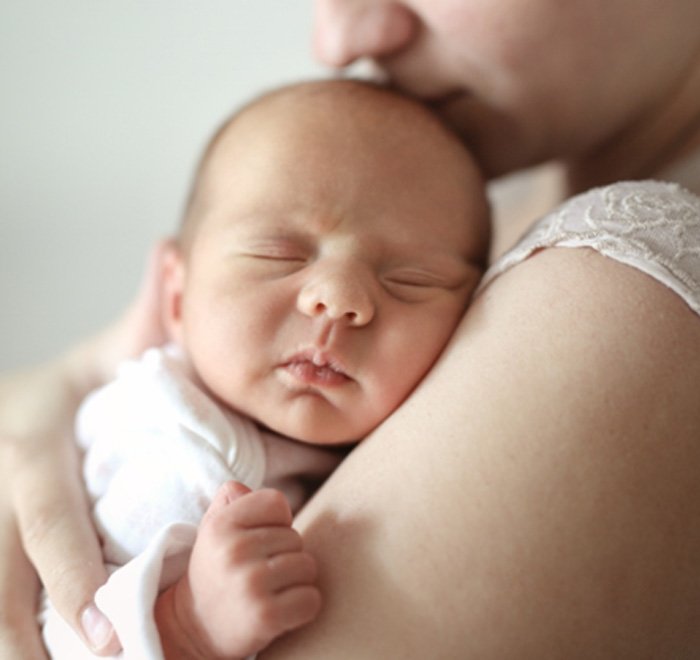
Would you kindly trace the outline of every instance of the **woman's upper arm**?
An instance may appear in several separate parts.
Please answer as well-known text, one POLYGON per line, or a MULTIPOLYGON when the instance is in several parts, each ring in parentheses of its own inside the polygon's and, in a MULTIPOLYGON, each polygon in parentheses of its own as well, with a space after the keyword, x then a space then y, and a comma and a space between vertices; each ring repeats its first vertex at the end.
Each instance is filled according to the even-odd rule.
POLYGON ((307 548, 317 556, 325 603, 319 621, 286 637, 261 658, 480 658, 696 657, 700 646, 700 435, 700 321, 677 296, 647 276, 585 249, 547 249, 497 279, 475 302, 444 356, 413 397, 346 460, 298 517, 307 548))

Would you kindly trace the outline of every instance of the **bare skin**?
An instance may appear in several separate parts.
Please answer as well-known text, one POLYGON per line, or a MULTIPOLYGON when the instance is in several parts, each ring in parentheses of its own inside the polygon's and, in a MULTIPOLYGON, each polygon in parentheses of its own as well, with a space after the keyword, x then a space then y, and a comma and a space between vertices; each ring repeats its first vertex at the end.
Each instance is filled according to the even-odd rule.
POLYGON ((202 521, 186 574, 159 597, 155 611, 165 657, 181 660, 215 658, 242 659, 255 653, 280 635, 314 619, 320 609, 321 595, 314 582, 317 572, 315 559, 303 550, 301 537, 292 527, 292 514, 288 503, 280 492, 269 489, 253 491, 236 482, 229 482, 220 489, 202 521))
POLYGON ((325 604, 319 620, 274 645, 262 658, 514 658, 585 658, 696 657, 700 638, 697 620, 700 613, 700 485, 698 481, 700 414, 694 384, 700 376, 700 323, 682 302, 648 277, 591 252, 561 249, 544 252, 497 280, 474 304, 441 362, 406 405, 348 458, 297 519, 308 549, 318 559, 325 604))
POLYGON ((536 0, 526 3, 510 0, 317 0, 314 39, 316 58, 331 66, 346 66, 361 57, 371 57, 395 85, 432 104, 475 149, 485 170, 494 176, 553 159, 565 162, 570 172, 569 194, 603 183, 630 178, 648 177, 700 145, 700 49, 696 26, 700 20, 700 4, 687 0, 620 0, 614 3, 536 0))
MULTIPOLYGON (((235 116, 216 136, 201 166, 186 223, 184 245, 166 270, 166 325, 201 380, 220 401, 272 430, 311 446, 345 444, 363 438, 398 407, 433 364, 453 332, 478 281, 487 246, 488 219, 482 181, 470 155, 423 107, 376 88, 337 80, 279 90, 235 116), (311 381, 291 370, 279 368, 280 360, 301 353, 306 361, 311 356, 337 364, 331 378, 311 381)), ((243 658, 254 654, 282 634, 311 621, 319 611, 321 595, 315 583, 315 563, 292 524, 290 508, 282 494, 259 491, 236 499, 216 497, 203 519, 185 575, 159 599, 156 618, 166 658, 243 658)), ((319 474, 325 477, 336 465, 331 461, 319 474)))
MULTIPOLYGON (((700 512, 697 384, 700 380, 700 322, 674 294, 637 272, 584 251, 546 251, 498 279, 474 305, 440 364, 421 388, 325 485, 298 520, 307 548, 317 557, 326 603, 318 622, 272 647, 263 657, 346 658, 369 657, 587 658, 696 657, 700 612, 700 512)), ((521 74, 520 62, 531 76, 564 61, 561 54, 590 34, 573 21, 574 32, 556 48, 536 31, 554 21, 507 20, 510 39, 495 38, 488 24, 501 16, 514 17, 508 0, 400 3, 330 0, 321 3, 315 41, 320 60, 338 66, 365 55, 377 58, 399 85, 418 95, 445 91, 426 85, 457 74, 478 91, 467 115, 480 122, 481 148, 492 172, 507 172, 552 156, 568 163, 571 190, 637 173, 648 177, 700 144, 697 29, 700 7, 694 0, 644 0, 644 38, 626 30, 624 42, 635 47, 615 50, 620 31, 598 34, 613 39, 609 47, 573 53, 593 69, 560 67, 556 99, 570 111, 559 114, 541 104, 555 97, 521 74), (467 7, 462 23, 435 21, 467 7), (609 67, 612 52, 627 76, 609 67), (461 46, 476 68, 462 67, 461 46), (521 45, 534 62, 507 48, 521 45), (418 11, 433 12, 430 23, 416 18, 418 11), (471 25, 483 39, 466 38, 471 25), (500 134, 511 140, 507 150, 498 142, 500 134)), ((1 416, 6 447, 20 447, 26 462, 4 463, 15 477, 10 487, 21 520, 39 520, 23 534, 25 547, 65 616, 75 624, 102 576, 101 566, 79 571, 59 549, 80 545, 86 558, 99 551, 84 519, 50 525, 46 505, 59 495, 69 510, 81 510, 81 496, 60 469, 45 484, 28 456, 53 455, 55 466, 67 446, 54 434, 67 410, 46 417, 44 401, 13 407, 23 424, 8 423, 7 406, 1 416), (43 407, 45 427, 27 413, 43 407)), ((91 357, 5 383, 12 396, 32 403, 43 378, 68 391, 84 386, 85 374, 104 362, 103 351, 91 349, 91 357)), ((0 639, 3 658, 34 658, 38 633, 28 620, 29 604, 25 603, 0 639)), ((9 514, 2 529, 4 556, 13 558, 0 572, 3 603, 19 592, 18 575, 29 576, 9 514)), ((640 0, 611 3, 547 3, 538 6, 620 12, 638 20, 640 0)), ((122 327, 116 332, 123 347, 135 333, 122 327)))
MULTIPOLYGON (((445 657, 463 657, 455 650, 473 648, 475 657, 654 657, 654 648, 678 649, 671 657, 693 657, 689 649, 698 642, 695 621, 700 610, 694 559, 700 549, 696 440, 700 422, 692 385, 700 376, 696 347, 700 338, 700 324, 679 299, 642 274, 581 250, 544 252, 496 281, 475 304, 440 364, 414 397, 335 473, 297 521, 307 546, 322 567, 320 578, 327 602, 317 623, 269 650, 269 657, 352 657, 363 642, 363 657, 386 657, 387 647, 420 657, 440 639, 445 657), (443 598, 462 583, 467 594, 446 608, 443 598), (439 607, 443 615, 429 627, 423 612, 439 607), (390 470, 375 460, 387 450, 395 459, 390 470), (445 421, 458 415, 466 441, 445 421), (465 406, 446 394, 457 388, 465 392, 465 406), (407 638, 404 632, 420 620, 421 636, 407 638), (399 505, 413 512, 410 517, 394 515, 399 505), (424 561, 437 546, 440 562, 424 561)), ((35 630, 13 626, 16 638, 4 637, 3 657, 30 658, 35 630)))
POLYGON ((165 337, 160 317, 160 268, 164 253, 170 248, 164 241, 154 248, 138 295, 124 316, 101 334, 59 357, 50 364, 6 376, 0 383, 0 415, 3 429, 2 460, 4 473, 3 494, 13 493, 14 503, 6 496, 0 500, 2 557, 13 558, 0 569, 0 593, 7 606, 1 608, 0 658, 42 658, 44 649, 35 626, 37 593, 28 587, 40 586, 27 556, 38 569, 41 582, 55 593, 57 606, 78 630, 82 630, 81 621, 92 613, 97 617, 96 642, 88 645, 104 653, 115 653, 120 646, 107 621, 91 607, 92 594, 106 579, 100 548, 87 512, 86 498, 77 478, 78 463, 72 436, 73 420, 78 404, 92 388, 112 377, 117 363, 129 355, 136 355, 154 342, 160 342, 165 337), (52 569, 52 558, 57 553, 72 558, 58 570, 52 569), (17 510, 17 502, 21 502, 19 520, 24 532, 21 541, 12 512, 17 510), (65 515, 71 511, 83 511, 83 516, 65 515), (33 464, 32 470, 22 469, 33 464))

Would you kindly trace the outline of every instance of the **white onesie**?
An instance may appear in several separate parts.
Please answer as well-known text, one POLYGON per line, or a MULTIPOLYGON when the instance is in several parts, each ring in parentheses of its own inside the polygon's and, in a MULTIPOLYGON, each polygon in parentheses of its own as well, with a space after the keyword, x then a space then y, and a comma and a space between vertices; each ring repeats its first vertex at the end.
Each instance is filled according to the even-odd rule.
MULTIPOLYGON (((112 622, 124 649, 118 658, 145 660, 163 658, 152 609, 159 592, 177 580, 184 573, 200 520, 222 482, 235 479, 254 489, 267 485, 285 492, 294 511, 305 501, 307 480, 320 482, 338 463, 335 453, 261 431, 251 420, 222 408, 201 388, 177 347, 148 350, 140 360, 123 364, 115 381, 89 396, 79 411, 76 430, 80 446, 85 450, 84 477, 93 508, 93 519, 103 543, 104 558, 112 575, 96 595, 96 603, 112 622)), ((42 616, 44 640, 52 657, 73 660, 99 657, 91 654, 48 603, 42 616)))

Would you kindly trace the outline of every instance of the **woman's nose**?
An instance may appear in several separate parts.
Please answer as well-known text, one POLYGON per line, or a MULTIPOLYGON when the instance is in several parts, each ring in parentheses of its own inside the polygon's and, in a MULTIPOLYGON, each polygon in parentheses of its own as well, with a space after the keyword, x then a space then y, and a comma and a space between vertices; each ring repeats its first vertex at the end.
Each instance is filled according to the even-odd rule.
POLYGON ((313 280, 306 283, 299 293, 297 306, 302 313, 310 317, 324 316, 330 320, 343 322, 348 325, 359 327, 368 324, 375 315, 375 305, 373 301, 370 284, 364 281, 361 275, 350 273, 342 270, 320 274, 313 280))
POLYGON ((401 2, 391 2, 384 0, 316 0, 315 5, 314 32, 314 50, 316 58, 324 64, 336 67, 346 66, 361 57, 380 58, 394 54, 408 46, 417 34, 419 29, 417 16, 401 2))

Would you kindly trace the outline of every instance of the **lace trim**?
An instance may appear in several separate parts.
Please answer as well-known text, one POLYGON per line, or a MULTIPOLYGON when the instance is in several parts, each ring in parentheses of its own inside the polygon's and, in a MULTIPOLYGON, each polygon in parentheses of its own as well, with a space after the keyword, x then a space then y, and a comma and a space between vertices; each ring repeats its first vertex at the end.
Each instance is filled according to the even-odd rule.
POLYGON ((571 199, 535 224, 515 246, 494 263, 485 275, 479 288, 481 290, 496 277, 521 262, 540 249, 550 247, 589 247, 609 257, 645 272, 676 292, 696 313, 700 314, 700 198, 676 184, 653 181, 617 183, 607 187, 597 188, 571 199))

